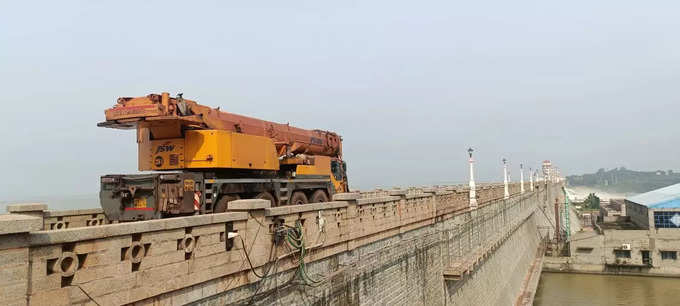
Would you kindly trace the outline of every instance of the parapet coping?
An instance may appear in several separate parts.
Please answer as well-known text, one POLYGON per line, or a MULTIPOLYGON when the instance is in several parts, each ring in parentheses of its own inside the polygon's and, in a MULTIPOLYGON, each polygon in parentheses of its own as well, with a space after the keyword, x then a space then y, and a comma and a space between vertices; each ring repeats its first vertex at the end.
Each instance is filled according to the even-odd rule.
POLYGON ((103 209, 99 208, 92 208, 88 209, 65 210, 48 210, 44 211, 44 217, 52 217, 69 216, 82 215, 99 214, 103 213, 103 209))
POLYGON ((415 199, 422 198, 431 197, 435 194, 431 193, 425 193, 423 194, 414 194, 406 195, 406 199, 415 199))
POLYGON ((367 198, 357 199, 357 205, 376 204, 374 203, 386 202, 397 201, 401 199, 401 197, 397 196, 385 196, 381 197, 367 198))
POLYGON ((443 190, 439 190, 434 194, 437 195, 444 195, 457 194, 457 193, 454 189, 454 191, 443 190))
POLYGON ((42 229, 43 225, 43 221, 41 217, 32 216, 28 215, 14 213, 12 214, 0 214, 0 235, 14 234, 19 233, 25 233, 42 229))
POLYGON ((7 205, 7 212, 13 213, 34 212, 39 212, 43 211, 47 209, 47 205, 43 203, 13 203, 15 204, 11 204, 7 205))
POLYGON ((275 216, 288 214, 322 210, 331 209, 343 208, 349 205, 346 201, 334 201, 330 202, 325 202, 308 204, 283 206, 270 208, 265 208, 265 216, 275 216))
POLYGON ((408 189, 391 189, 393 190, 389 190, 388 193, 389 196, 399 196, 408 194, 408 189))
POLYGON ((133 234, 166 230, 226 222, 248 220, 248 212, 228 212, 221 213, 153 220, 121 223, 89 227, 82 227, 55 231, 45 230, 31 232, 29 240, 30 245, 40 245, 71 242, 105 238, 133 234))
POLYGON ((361 193, 355 192, 351 192, 349 193, 338 193, 333 195, 333 201, 353 201, 358 199, 361 197, 361 193))
POLYGON ((261 199, 243 199, 239 200, 236 200, 228 202, 227 209, 228 211, 251 210, 255 210, 269 208, 271 207, 271 203, 269 200, 261 199))

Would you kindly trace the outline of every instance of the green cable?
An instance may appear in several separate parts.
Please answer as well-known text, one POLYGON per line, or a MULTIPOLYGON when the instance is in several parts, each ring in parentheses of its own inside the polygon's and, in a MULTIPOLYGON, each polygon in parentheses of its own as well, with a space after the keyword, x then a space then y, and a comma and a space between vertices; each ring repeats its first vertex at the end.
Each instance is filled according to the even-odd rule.
POLYGON ((290 227, 286 230, 285 237, 288 244, 295 249, 297 249, 300 253, 297 264, 298 268, 296 272, 298 278, 303 281, 305 285, 316 287, 324 280, 317 280, 311 277, 308 273, 306 268, 306 264, 304 260, 307 255, 307 251, 305 245, 304 229, 299 221, 296 221, 295 227, 290 227))

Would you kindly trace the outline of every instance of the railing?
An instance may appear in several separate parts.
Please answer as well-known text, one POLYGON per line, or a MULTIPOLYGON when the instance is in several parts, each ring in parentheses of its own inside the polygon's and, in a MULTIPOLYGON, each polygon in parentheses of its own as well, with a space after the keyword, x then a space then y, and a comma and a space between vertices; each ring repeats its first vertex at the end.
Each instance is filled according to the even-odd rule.
MULTIPOLYGON (((333 202, 277 207, 270 207, 265 200, 242 200, 238 203, 230 203, 230 211, 225 213, 125 223, 70 227, 60 230, 43 230, 44 207, 25 207, 21 214, 6 215, 0 219, 0 268, 15 270, 4 281, 14 287, 12 295, 0 296, 0 304, 4 305, 28 301, 32 304, 79 304, 92 303, 101 305, 133 303, 140 301, 166 301, 182 290, 193 290, 202 286, 223 286, 220 291, 258 282, 253 271, 274 265, 279 272, 304 270, 293 260, 272 260, 268 254, 284 254, 282 258, 293 256, 289 244, 274 236, 283 231, 298 230, 310 238, 305 261, 313 261, 370 246, 391 237, 423 240, 425 231, 433 244, 446 245, 445 266, 452 267, 454 263, 475 263, 503 240, 533 207, 526 203, 539 201, 536 192, 517 195, 519 191, 515 184, 510 189, 514 196, 507 200, 485 201, 481 198, 492 198, 503 194, 502 184, 479 189, 479 207, 473 211, 468 208, 468 191, 448 188, 429 188, 389 191, 382 197, 362 198, 357 194, 336 194, 333 202), (537 197, 531 201, 525 201, 530 197, 537 197)), ((90 220, 97 216, 91 211, 90 220)))

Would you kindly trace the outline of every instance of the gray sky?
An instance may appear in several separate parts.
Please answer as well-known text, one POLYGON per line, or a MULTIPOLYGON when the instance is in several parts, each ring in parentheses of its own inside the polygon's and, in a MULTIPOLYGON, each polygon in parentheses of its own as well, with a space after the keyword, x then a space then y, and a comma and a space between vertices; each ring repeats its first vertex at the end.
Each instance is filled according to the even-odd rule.
POLYGON ((542 159, 550 159, 570 174, 621 166, 636 169, 678 169, 680 152, 678 127, 680 66, 680 5, 675 1, 379 1, 224 1, 211 3, 155 1, 76 2, 48 1, 40 3, 13 1, 0 3, 1 150, 0 200, 49 195, 90 194, 98 192, 98 175, 136 172, 135 132, 96 128, 96 123, 104 119, 104 109, 112 106, 118 96, 139 96, 163 91, 184 92, 186 97, 223 110, 303 127, 334 130, 344 137, 344 153, 349 165, 350 185, 363 188, 467 180, 466 147, 477 148, 478 176, 484 181, 501 180, 500 158, 509 157, 517 179, 519 162, 536 167, 542 159))

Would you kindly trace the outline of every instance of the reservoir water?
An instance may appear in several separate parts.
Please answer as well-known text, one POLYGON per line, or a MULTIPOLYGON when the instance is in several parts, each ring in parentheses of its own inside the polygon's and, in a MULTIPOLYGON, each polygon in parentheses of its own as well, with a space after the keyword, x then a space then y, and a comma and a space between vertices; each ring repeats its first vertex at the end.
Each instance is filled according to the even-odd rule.
POLYGON ((534 302, 535 306, 598 305, 642 305, 651 306, 680 305, 680 278, 645 277, 641 276, 597 275, 587 274, 555 273, 543 272, 540 279, 534 302))

